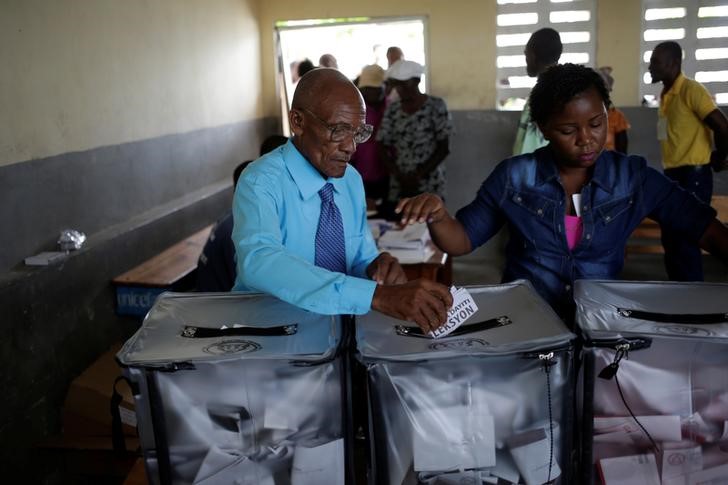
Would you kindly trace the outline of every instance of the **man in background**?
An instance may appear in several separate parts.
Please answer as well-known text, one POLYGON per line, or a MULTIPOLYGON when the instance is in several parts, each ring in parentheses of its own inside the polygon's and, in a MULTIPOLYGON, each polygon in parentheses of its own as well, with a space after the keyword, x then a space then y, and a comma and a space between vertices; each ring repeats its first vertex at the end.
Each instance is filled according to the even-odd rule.
MULTIPOLYGON (((529 77, 537 77, 548 68, 557 64, 562 53, 563 48, 559 33, 555 30, 550 28, 543 28, 533 33, 526 45, 524 52, 526 59, 526 70, 529 77)), ((513 156, 532 152, 539 148, 548 144, 535 122, 530 119, 529 103, 526 102, 520 118, 516 137, 513 148, 513 156)))
MULTIPOLYGON (((387 69, 391 68, 397 61, 404 60, 404 55, 402 49, 396 46, 391 46, 386 50, 387 64, 388 62, 387 69)), ((385 82, 385 96, 388 104, 390 104, 400 99, 397 92, 389 82, 385 82)))
POLYGON ((331 68, 338 69, 338 63, 336 57, 331 54, 326 53, 322 55, 319 60, 319 67, 326 67, 331 68))
MULTIPOLYGON (((713 185, 711 165, 718 171, 725 166, 728 153, 728 120, 716 105, 709 92, 700 83, 688 78, 681 72, 682 48, 674 40, 657 44, 651 55, 649 70, 653 83, 662 82, 663 88, 660 97, 657 132, 661 148, 664 173, 704 203, 711 204, 713 185)), ((666 269, 671 281, 703 281, 702 257, 699 246, 685 242, 678 234, 662 230, 662 240, 666 269)))
POLYGON ((390 68, 393 64, 399 60, 403 60, 404 56, 403 52, 400 47, 395 46, 391 46, 386 50, 386 55, 388 63, 388 68, 390 68))

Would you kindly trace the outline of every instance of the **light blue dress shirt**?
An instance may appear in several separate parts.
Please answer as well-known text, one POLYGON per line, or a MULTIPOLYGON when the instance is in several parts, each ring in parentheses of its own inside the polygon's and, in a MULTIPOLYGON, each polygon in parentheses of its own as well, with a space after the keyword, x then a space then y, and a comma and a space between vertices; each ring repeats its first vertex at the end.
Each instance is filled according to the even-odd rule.
POLYGON ((361 177, 353 167, 348 166, 343 177, 326 179, 309 163, 289 139, 286 144, 265 155, 248 166, 242 173, 237 185, 233 202, 234 227, 232 237, 237 253, 237 279, 232 291, 257 291, 271 294, 285 301, 310 311, 322 314, 364 314, 370 310, 376 283, 366 277, 366 268, 379 254, 367 224, 365 198, 361 177), (315 266, 315 238, 320 214, 321 202, 318 192, 327 181, 334 185, 334 200, 342 215, 345 236, 347 274, 332 272, 315 266))

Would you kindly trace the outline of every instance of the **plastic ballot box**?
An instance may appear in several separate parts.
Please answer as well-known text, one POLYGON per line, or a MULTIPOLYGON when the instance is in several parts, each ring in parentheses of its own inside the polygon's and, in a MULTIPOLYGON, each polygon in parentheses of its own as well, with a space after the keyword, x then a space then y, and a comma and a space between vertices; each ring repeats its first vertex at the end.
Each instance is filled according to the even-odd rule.
POLYGON ((140 438, 148 477, 152 484, 194 484, 293 485, 334 484, 350 482, 351 467, 346 465, 350 455, 349 408, 345 350, 347 341, 342 318, 309 313, 268 296, 230 293, 210 294, 166 293, 159 298, 134 336, 127 341, 116 356, 133 386, 140 438))
POLYGON ((356 319, 358 359, 366 367, 369 400, 370 476, 372 484, 522 483, 531 485, 549 482, 568 483, 573 415, 573 368, 574 336, 526 281, 519 281, 508 284, 467 288, 478 310, 449 335, 434 340, 411 323, 395 320, 374 311, 356 319))
POLYGON ((577 324, 584 338, 583 393, 581 483, 683 485, 728 483, 728 285, 709 283, 598 281, 576 282, 577 324))

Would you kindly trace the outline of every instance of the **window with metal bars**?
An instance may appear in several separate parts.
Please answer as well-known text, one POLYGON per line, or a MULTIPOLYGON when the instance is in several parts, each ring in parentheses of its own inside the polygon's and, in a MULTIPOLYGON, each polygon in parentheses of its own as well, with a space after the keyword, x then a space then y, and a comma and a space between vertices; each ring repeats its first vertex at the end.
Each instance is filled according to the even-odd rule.
POLYGON ((502 110, 522 110, 536 79, 527 76, 524 50, 531 33, 545 27, 550 27, 559 31, 564 49, 559 63, 569 62, 594 67, 596 35, 596 0, 497 0, 496 37, 496 83, 497 89, 496 108, 502 110))
POLYGON ((641 50, 642 55, 640 89, 643 104, 647 106, 657 106, 662 83, 652 84, 648 68, 650 57, 655 46, 664 41, 673 40, 680 44, 683 49, 682 69, 685 75, 696 80, 705 86, 719 105, 728 105, 728 1, 708 0, 642 0, 642 27, 641 50))

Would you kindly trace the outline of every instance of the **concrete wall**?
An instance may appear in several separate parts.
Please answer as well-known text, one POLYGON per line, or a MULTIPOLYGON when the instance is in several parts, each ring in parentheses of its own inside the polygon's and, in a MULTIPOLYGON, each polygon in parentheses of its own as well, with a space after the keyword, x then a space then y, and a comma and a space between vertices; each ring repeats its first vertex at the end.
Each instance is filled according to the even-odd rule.
POLYGON ((260 45, 257 0, 123 0, 62 0, 7 0, 0 3, 0 155, 0 307, 0 359, 3 399, 0 405, 0 457, 7 482, 40 484, 48 472, 32 460, 31 447, 46 435, 60 432, 59 412, 69 382, 115 340, 127 338, 139 322, 115 317, 112 278, 215 220, 230 206, 232 170, 239 162, 256 156, 262 137, 276 130, 277 121, 266 117, 261 104, 260 45), (54 247, 60 229, 72 227, 88 234, 86 246, 59 265, 30 269, 21 265, 22 258, 54 247))

